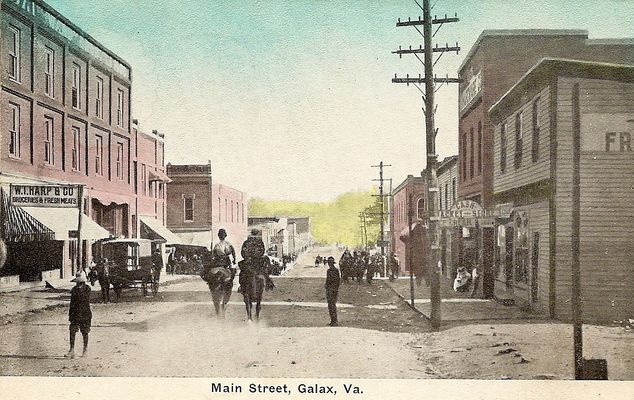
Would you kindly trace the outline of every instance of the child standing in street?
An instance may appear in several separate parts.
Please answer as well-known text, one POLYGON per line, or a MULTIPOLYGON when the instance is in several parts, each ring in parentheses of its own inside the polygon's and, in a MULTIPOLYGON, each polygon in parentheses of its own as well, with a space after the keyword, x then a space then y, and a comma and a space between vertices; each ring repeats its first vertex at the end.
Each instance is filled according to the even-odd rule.
POLYGON ((76 284, 71 291, 71 297, 69 313, 70 349, 65 357, 74 358, 75 354, 74 352, 75 338, 77 332, 80 331, 83 337, 83 350, 82 357, 87 356, 88 340, 91 324, 92 314, 90 306, 90 295, 91 289, 86 283, 86 274, 82 271, 77 273, 73 280, 76 284))

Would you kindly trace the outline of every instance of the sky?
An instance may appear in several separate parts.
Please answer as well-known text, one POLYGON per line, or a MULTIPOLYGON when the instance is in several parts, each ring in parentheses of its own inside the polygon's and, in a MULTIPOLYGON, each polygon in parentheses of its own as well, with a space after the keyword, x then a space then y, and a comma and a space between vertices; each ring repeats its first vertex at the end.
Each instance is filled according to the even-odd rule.
MULTIPOLYGON (((423 39, 413 27, 395 27, 397 18, 417 17, 423 13, 413 0, 285 0, 249 1, 227 0, 48 0, 49 4, 131 64, 133 70, 132 111, 144 131, 155 129, 166 134, 166 160, 174 164, 211 162, 215 181, 245 191, 250 197, 328 202, 343 192, 367 189, 377 183, 378 169, 370 167, 382 161, 392 165, 384 171, 396 187, 409 174, 418 175, 425 165, 424 124, 421 95, 414 86, 391 84, 391 77, 422 74, 422 65, 415 57, 390 54, 400 45, 418 47, 423 39)), ((461 22, 443 25, 433 43, 460 43, 461 54, 445 54, 435 68, 436 75, 456 77, 458 67, 483 29, 587 29, 591 38, 634 37, 634 0, 432 0, 434 15, 457 14, 461 22)), ((437 153, 441 157, 457 154, 457 85, 444 85, 436 94, 437 153)))

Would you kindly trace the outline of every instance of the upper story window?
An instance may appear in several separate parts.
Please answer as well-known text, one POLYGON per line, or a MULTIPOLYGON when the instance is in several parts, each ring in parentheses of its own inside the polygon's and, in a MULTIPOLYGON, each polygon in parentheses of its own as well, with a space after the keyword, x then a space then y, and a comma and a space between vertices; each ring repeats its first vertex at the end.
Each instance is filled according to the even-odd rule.
POLYGON ((516 170, 521 167, 522 158, 523 154, 523 112, 518 112, 515 117, 515 153, 514 164, 516 170))
POLYGON ((46 95, 52 98, 55 98, 54 87, 55 61, 55 54, 53 49, 46 47, 45 50, 45 61, 44 82, 45 86, 44 90, 46 95))
POLYGON ((145 164, 141 164, 141 181, 142 193, 143 195, 147 195, 148 190, 147 179, 147 168, 145 164))
POLYGON ((234 203, 235 202, 231 201, 231 221, 233 224, 234 220, 234 203))
POLYGON ((116 146, 116 176, 119 180, 123 180, 123 165, 124 151, 124 147, 123 143, 118 142, 116 146))
POLYGON ((478 175, 482 175, 482 163, 483 155, 482 151, 483 149, 482 144, 483 136, 482 127, 482 123, 480 120, 478 123, 478 175))
POLYGON ((117 113, 116 120, 117 126, 122 127, 124 126, 123 110, 124 106, 124 94, 123 90, 119 89, 117 89, 117 113))
POLYGON ((448 194, 449 188, 449 184, 447 183, 445 183, 445 190, 444 194, 445 198, 445 209, 449 209, 449 198, 448 194))
POLYGON ((439 186, 438 194, 439 204, 439 209, 442 210, 443 208, 443 203, 442 190, 443 190, 441 186, 439 186))
POLYGON ((457 188, 456 177, 452 178, 452 201, 455 202, 456 200, 457 192, 457 188))
POLYGON ((20 106, 16 104, 10 103, 9 106, 10 113, 9 118, 10 118, 9 129, 9 154, 11 157, 20 158, 21 148, 20 120, 20 106))
POLYGON ((227 222, 229 221, 228 216, 228 200, 226 199, 225 198, 224 203, 225 217, 225 221, 227 222))
POLYGON ((81 140, 80 128, 73 126, 72 129, 72 140, 71 163, 71 167, 73 171, 80 171, 80 150, 81 140))
POLYGON ((474 148, 474 129, 470 128, 469 137, 470 143, 470 147, 469 168, 469 174, 471 180, 474 176, 474 155, 475 157, 474 148))
POLYGON ((425 211, 425 202, 423 198, 420 198, 417 203, 417 218, 420 219, 424 219, 425 211))
POLYGON ((54 122, 53 118, 49 117, 44 117, 44 162, 49 165, 54 165, 55 162, 54 157, 54 122))
POLYGON ((462 139, 462 155, 461 159, 462 163, 462 181, 466 181, 467 175, 467 161, 466 163, 467 157, 467 134, 463 132, 462 139))
POLYGON ((95 173, 98 175, 103 175, 103 139, 101 136, 97 135, 95 138, 95 173))
POLYGON ((532 161, 537 162, 539 158, 540 135, 539 116, 539 106, 540 98, 537 98, 532 105, 532 161))
POLYGON ((192 222, 194 219, 194 198, 189 196, 183 198, 184 206, 184 221, 187 222, 192 222))
POLYGON ((72 107, 76 109, 81 109, 81 67, 77 64, 73 64, 72 69, 72 78, 71 99, 72 107))
POLYGON ((500 167, 501 173, 504 173, 506 168, 507 154, 507 137, 506 133, 507 129, 507 125, 506 122, 502 122, 500 129, 500 167))
POLYGON ((221 219, 221 200, 222 199, 218 198, 218 220, 220 223, 221 219))
POLYGON ((13 26, 9 26, 8 33, 9 46, 8 51, 8 56, 7 71, 10 79, 19 83, 21 79, 20 73, 21 69, 20 39, 21 35, 20 29, 13 26))
POLYGON ((103 119, 104 108, 103 105, 103 97, 104 83, 102 78, 97 76, 96 81, 96 104, 95 115, 100 118, 103 119))

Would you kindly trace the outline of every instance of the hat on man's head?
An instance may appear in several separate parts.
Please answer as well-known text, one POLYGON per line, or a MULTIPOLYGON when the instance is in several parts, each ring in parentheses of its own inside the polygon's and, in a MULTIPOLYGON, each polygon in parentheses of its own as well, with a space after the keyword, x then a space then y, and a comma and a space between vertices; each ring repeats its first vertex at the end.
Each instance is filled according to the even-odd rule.
POLYGON ((330 255, 327 259, 327 262, 333 262, 333 263, 335 262, 335 258, 331 256, 330 255))
POLYGON ((222 228, 220 230, 219 228, 218 235, 218 236, 225 235, 223 236, 227 236, 226 230, 222 228))
POLYGON ((258 236, 262 233, 261 232, 258 228, 255 228, 251 230, 251 235, 254 236, 258 236))
POLYGON ((86 274, 82 271, 80 271, 76 273, 75 278, 70 281, 72 282, 87 282, 86 274))

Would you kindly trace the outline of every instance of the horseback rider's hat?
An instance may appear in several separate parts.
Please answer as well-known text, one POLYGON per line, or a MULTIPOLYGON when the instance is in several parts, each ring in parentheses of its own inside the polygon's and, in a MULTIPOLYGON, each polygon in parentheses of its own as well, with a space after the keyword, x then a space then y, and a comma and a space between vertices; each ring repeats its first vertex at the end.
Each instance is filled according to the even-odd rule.
POLYGON ((329 258, 328 256, 327 262, 332 262, 334 265, 335 261, 335 258, 331 256, 329 258))

